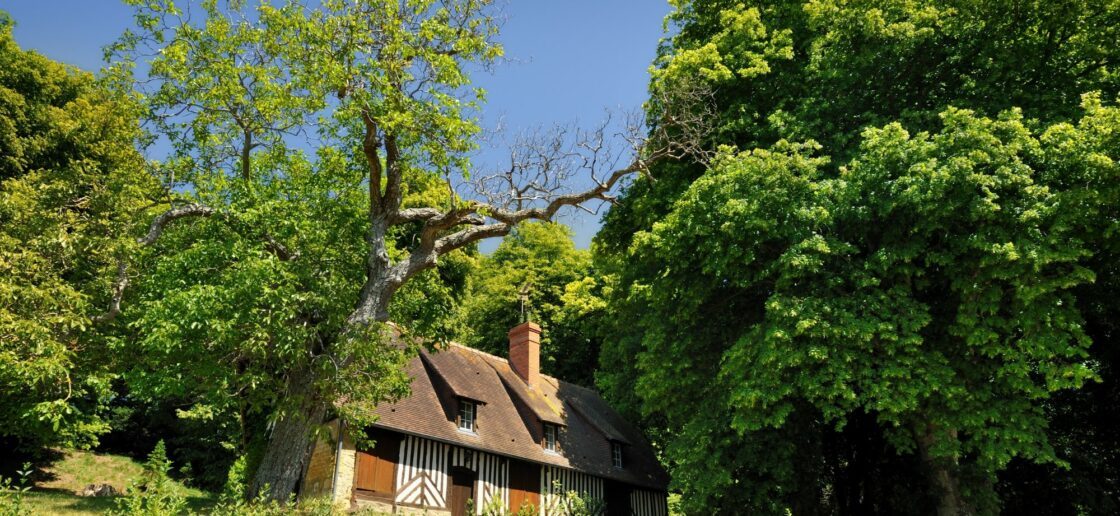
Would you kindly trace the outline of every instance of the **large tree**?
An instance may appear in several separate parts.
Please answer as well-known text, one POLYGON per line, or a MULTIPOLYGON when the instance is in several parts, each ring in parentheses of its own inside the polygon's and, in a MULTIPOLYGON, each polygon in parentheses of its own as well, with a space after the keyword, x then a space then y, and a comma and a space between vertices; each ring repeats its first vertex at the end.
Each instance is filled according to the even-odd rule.
POLYGON ((159 187, 145 172, 144 162, 134 145, 140 133, 138 107, 128 96, 114 93, 92 76, 18 47, 13 38, 10 20, 0 11, 0 435, 9 447, 18 442, 32 449, 43 446, 91 446, 107 428, 102 408, 111 396, 110 382, 116 373, 111 355, 113 336, 93 331, 111 296, 110 279, 117 270, 118 257, 130 247, 128 235, 135 214, 155 198, 159 187))
MULTIPOLYGON (((1062 463, 1045 436, 1050 395, 1094 376, 1075 288, 1091 282, 1101 260, 1091 255, 1113 247, 1107 179, 1115 177, 1115 152, 1098 143, 1114 130, 1111 103, 1120 88, 1115 41, 1120 12, 1117 2, 822 2, 677 2, 669 20, 679 30, 660 48, 650 91, 698 80, 715 88, 719 118, 708 148, 730 145, 714 167, 688 161, 660 164, 653 181, 639 181, 619 200, 597 242, 599 267, 618 276, 611 336, 603 352, 600 383, 614 399, 665 428, 668 460, 689 507, 700 512, 747 505, 769 512, 921 510, 924 497, 898 497, 846 481, 885 466, 900 468, 894 479, 910 478, 914 467, 925 475, 930 497, 945 512, 993 510, 992 476, 1014 457, 1062 463), (865 454, 914 458, 866 464, 865 454), (854 423, 872 439, 862 443, 846 426, 854 423), (701 411, 686 402, 704 399, 701 411)), ((654 99, 651 113, 665 107, 654 99)))
MULTIPOLYGON (((411 329, 423 334, 437 326, 438 305, 420 301, 447 289, 442 265, 457 251, 485 238, 503 236, 526 219, 548 220, 562 208, 608 197, 621 180, 680 148, 662 141, 650 147, 627 126, 619 143, 629 151, 620 155, 607 130, 560 132, 527 140, 504 170, 493 175, 472 174, 469 155, 475 148, 482 91, 470 87, 468 71, 492 64, 502 53, 488 0, 358 1, 327 0, 316 5, 208 1, 182 9, 169 2, 136 2, 138 31, 127 33, 113 51, 120 66, 147 63, 146 79, 141 82, 154 127, 174 148, 163 167, 163 179, 175 194, 139 240, 142 250, 118 279, 119 292, 136 283, 141 304, 122 319, 135 321, 145 348, 163 357, 158 366, 135 372, 135 379, 154 388, 183 385, 210 391, 194 415, 204 418, 211 405, 268 415, 271 430, 250 491, 282 499, 292 493, 306 457, 312 433, 330 407, 360 428, 370 421, 366 407, 403 393, 402 352, 389 345, 388 333, 411 329), (570 189, 578 175, 586 190, 570 189), (401 323, 394 331, 383 324, 393 319, 401 323)), ((110 313, 129 312, 116 302, 110 313)))

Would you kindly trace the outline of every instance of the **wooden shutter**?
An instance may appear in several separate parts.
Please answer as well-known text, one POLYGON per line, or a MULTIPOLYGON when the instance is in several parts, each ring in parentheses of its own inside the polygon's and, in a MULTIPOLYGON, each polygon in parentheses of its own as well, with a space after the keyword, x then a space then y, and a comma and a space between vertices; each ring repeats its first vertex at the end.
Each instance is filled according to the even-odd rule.
POLYGON ((357 457, 355 487, 360 490, 373 491, 377 491, 377 459, 373 454, 362 451, 357 453, 357 457))

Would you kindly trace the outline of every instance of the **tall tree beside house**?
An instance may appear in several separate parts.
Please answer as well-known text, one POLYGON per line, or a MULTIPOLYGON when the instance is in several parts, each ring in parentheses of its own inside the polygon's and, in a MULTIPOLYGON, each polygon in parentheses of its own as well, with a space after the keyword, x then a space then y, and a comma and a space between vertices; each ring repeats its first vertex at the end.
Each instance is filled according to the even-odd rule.
POLYGON ((1117 157, 1111 142, 1120 77, 1116 72, 1120 5, 1115 2, 677 2, 668 22, 680 29, 659 49, 650 92, 690 80, 713 85, 720 117, 709 147, 728 146, 711 168, 685 161, 659 165, 652 181, 636 181, 609 215, 597 242, 597 265, 617 279, 610 332, 598 381, 610 396, 666 428, 666 456, 688 509, 707 512, 750 506, 762 512, 917 512, 932 504, 943 514, 996 511, 995 475, 1014 459, 1064 466, 1068 449, 1047 436, 1047 414, 1064 393, 1108 371, 1088 354, 1083 291, 1110 266, 1101 266, 1116 236, 1110 225, 1117 157), (899 468, 899 479, 921 473, 929 498, 900 499, 874 489, 845 491, 854 476, 880 475, 883 467, 899 468), (898 455, 860 471, 842 452, 856 445, 879 456, 898 455), (849 430, 856 423, 872 442, 859 442, 849 430))
POLYGON ((544 372, 564 380, 583 385, 592 385, 594 368, 588 366, 598 361, 598 340, 590 333, 585 311, 588 307, 581 298, 577 303, 573 298, 585 281, 595 281, 589 251, 575 249, 570 228, 558 223, 526 223, 506 237, 492 254, 480 258, 468 277, 468 287, 457 315, 461 343, 504 357, 508 349, 508 330, 521 323, 523 316, 541 325, 541 365, 544 372), (523 308, 521 300, 522 292, 527 293, 523 308))
POLYGON ((133 247, 134 215, 159 196, 158 184, 151 179, 134 144, 141 135, 139 124, 140 109, 127 95, 114 93, 90 75, 20 48, 14 40, 9 16, 0 12, 0 135, 0 436, 5 450, 31 451, 44 446, 88 447, 97 443, 98 436, 108 430, 103 410, 112 393, 110 384, 115 372, 112 350, 118 340, 101 330, 100 316, 109 304, 118 256, 133 247))
POLYGON ((153 126, 175 149, 164 165, 164 180, 177 195, 168 209, 153 213, 149 232, 140 239, 143 252, 131 255, 117 284, 133 302, 114 305, 124 320, 143 330, 138 342, 153 360, 132 374, 135 385, 155 391, 190 389, 198 394, 197 417, 212 409, 266 415, 271 427, 250 491, 284 500, 294 489, 317 425, 331 409, 360 429, 369 421, 369 405, 402 395, 407 384, 400 367, 408 353, 389 345, 390 320, 425 337, 438 337, 454 280, 463 274, 454 254, 481 239, 506 235, 524 220, 550 220, 561 208, 607 197, 620 180, 681 149, 676 143, 651 146, 631 137, 632 153, 601 155, 612 148, 608 131, 560 132, 533 141, 501 173, 475 174, 468 159, 478 131, 476 116, 485 92, 470 86, 468 70, 491 65, 502 53, 489 0, 382 0, 303 2, 201 2, 188 13, 169 2, 136 2, 137 31, 126 33, 111 51, 119 68, 147 62, 149 79, 141 82, 153 126), (568 189, 576 174, 593 176, 589 190, 568 189))

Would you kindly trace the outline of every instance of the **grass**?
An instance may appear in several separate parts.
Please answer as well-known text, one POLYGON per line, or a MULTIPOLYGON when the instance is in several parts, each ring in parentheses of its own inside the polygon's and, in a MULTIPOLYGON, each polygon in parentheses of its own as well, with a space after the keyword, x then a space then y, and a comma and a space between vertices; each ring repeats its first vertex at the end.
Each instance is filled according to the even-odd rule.
MULTIPOLYGON (((32 490, 25 495, 25 501, 36 515, 89 515, 102 514, 116 507, 116 497, 82 497, 77 494, 89 484, 108 483, 122 493, 142 471, 142 465, 128 457, 73 450, 60 450, 57 460, 41 468, 32 490)), ((186 498, 192 509, 198 510, 213 505, 213 494, 174 483, 186 498)))

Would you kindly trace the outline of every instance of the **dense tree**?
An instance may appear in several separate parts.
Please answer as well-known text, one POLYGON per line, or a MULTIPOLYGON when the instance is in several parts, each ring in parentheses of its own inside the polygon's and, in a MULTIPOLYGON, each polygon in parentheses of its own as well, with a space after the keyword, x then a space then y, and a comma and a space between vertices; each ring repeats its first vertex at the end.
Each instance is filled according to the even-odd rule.
POLYGON ((481 258, 468 277, 469 285, 458 313, 461 341, 467 345, 501 356, 508 352, 508 330, 522 321, 521 294, 524 288, 527 293, 524 316, 542 325, 541 348, 542 370, 565 380, 586 385, 593 384, 592 369, 587 366, 596 362, 598 354, 598 341, 587 333, 586 317, 589 306, 582 297, 574 298, 587 280, 594 282, 589 252, 575 249, 569 227, 556 223, 530 223, 521 226, 505 238, 492 254, 481 258))
POLYGON ((524 220, 550 220, 561 208, 607 197, 619 181, 680 148, 674 145, 648 146, 624 130, 622 142, 633 152, 618 154, 608 131, 562 132, 530 141, 501 174, 472 176, 468 155, 475 148, 476 116, 483 93, 470 87, 468 71, 492 63, 501 53, 489 0, 325 2, 314 5, 205 1, 188 15, 170 2, 136 2, 138 32, 125 34, 113 51, 120 68, 148 62, 148 80, 140 82, 154 126, 174 146, 162 176, 175 195, 168 208, 158 213, 117 285, 135 297, 134 309, 113 308, 140 333, 139 344, 153 359, 130 374, 136 391, 199 397, 191 416, 206 417, 209 410, 265 415, 272 426, 250 491, 283 499, 292 492, 307 455, 311 435, 330 408, 363 429, 371 404, 400 395, 407 384, 399 367, 407 354, 390 345, 388 320, 399 322, 397 329, 438 338, 443 299, 456 291, 447 283, 463 276, 453 254, 481 239, 506 235, 524 220), (587 191, 571 191, 569 182, 578 174, 591 177, 587 191))
MULTIPOLYGON (((766 512, 798 511, 922 512, 924 499, 866 490, 854 504, 841 501, 850 476, 892 466, 903 480, 922 473, 932 504, 942 512, 995 511, 994 474, 1014 459, 1063 465, 1062 443, 1048 439, 1046 413, 1067 396, 1061 392, 1103 373, 1088 356, 1083 291, 1104 272, 1113 246, 1115 147, 1107 147, 1115 127, 1116 65, 1120 4, 1113 2, 680 2, 669 19, 679 31, 662 46, 650 91, 698 80, 714 87, 720 117, 709 146, 730 145, 712 167, 692 162, 665 163, 626 192, 597 240, 597 266, 616 275, 613 324, 598 380, 612 398, 665 430, 666 456, 689 509, 705 512, 747 506, 766 512), (883 459, 859 473, 849 451, 873 452, 883 459), (860 441, 847 426, 856 423, 870 441, 860 441)), ((654 98, 651 113, 666 107, 654 98)))
POLYGON ((117 257, 129 248, 134 214, 155 199, 158 185, 145 173, 144 161, 133 145, 140 135, 138 106, 127 96, 113 93, 92 76, 17 47, 6 13, 0 20, 0 435, 9 447, 16 441, 31 449, 42 446, 91 446, 107 428, 102 409, 111 396, 113 337, 96 331, 113 291, 109 280, 117 269, 117 257))

